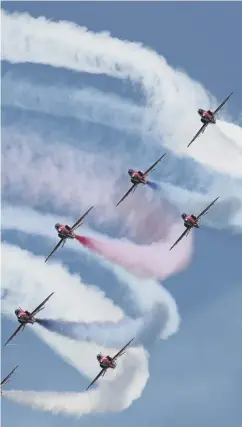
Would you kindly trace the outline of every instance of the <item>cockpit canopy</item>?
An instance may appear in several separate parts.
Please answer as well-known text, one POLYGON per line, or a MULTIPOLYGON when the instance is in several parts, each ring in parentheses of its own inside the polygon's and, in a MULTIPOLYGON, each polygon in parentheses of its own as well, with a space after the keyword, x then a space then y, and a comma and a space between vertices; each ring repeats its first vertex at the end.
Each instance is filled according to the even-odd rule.
POLYGON ((182 213, 181 217, 184 219, 186 218, 187 214, 186 213, 182 213))
POLYGON ((61 224, 57 223, 56 225, 55 223, 55 229, 58 230, 61 224))
POLYGON ((18 316, 21 310, 20 309, 16 309, 15 311, 15 315, 18 316))
POLYGON ((129 169, 128 172, 130 176, 132 175, 134 171, 131 169, 129 169))

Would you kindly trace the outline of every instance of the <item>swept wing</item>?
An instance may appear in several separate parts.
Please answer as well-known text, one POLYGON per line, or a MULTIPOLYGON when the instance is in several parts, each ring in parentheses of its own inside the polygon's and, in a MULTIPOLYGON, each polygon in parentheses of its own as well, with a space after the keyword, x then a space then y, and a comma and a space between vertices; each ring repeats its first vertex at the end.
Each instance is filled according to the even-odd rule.
POLYGON ((15 366, 11 372, 1 381, 1 386, 2 386, 9 382, 10 377, 11 377, 14 372, 18 367, 20 365, 16 365, 18 366, 15 366))
POLYGON ((225 104, 231 96, 233 93, 233 91, 217 108, 213 113, 215 116, 225 104))
POLYGON ((32 311, 31 316, 33 316, 43 309, 44 307, 44 305, 50 298, 54 293, 53 291, 45 300, 32 311))
POLYGON ((120 200, 117 204, 116 207, 129 195, 132 191, 134 191, 138 184, 133 184, 132 186, 127 192, 120 200))
POLYGON ((103 368, 94 379, 89 385, 86 389, 86 391, 102 376, 103 376, 107 369, 108 368, 103 368))
POLYGON ((201 133, 203 133, 208 125, 208 123, 203 124, 202 126, 196 134, 191 141, 187 146, 188 147, 194 142, 201 133))
POLYGON ((189 234, 189 231, 190 233, 192 226, 191 228, 185 229, 185 230, 177 240, 171 247, 170 250, 180 242, 183 238, 184 237, 189 234))
POLYGON ((156 166, 166 154, 166 153, 164 154, 151 166, 147 169, 144 173, 145 176, 149 174, 156 166))
MULTIPOLYGON (((73 226, 72 226, 70 231, 73 231, 80 226, 82 221, 85 217, 93 208, 93 206, 86 211, 84 215, 83 215, 75 222, 73 226)), ((63 247, 67 239, 67 238, 60 239, 60 240, 52 251, 45 260, 45 262, 47 262, 51 256, 55 253, 58 248, 62 245, 62 247, 63 247)))
POLYGON ((116 361, 114 360, 116 359, 125 353, 124 352, 124 351, 130 344, 134 339, 133 337, 117 354, 112 358, 112 361, 116 361))
MULTIPOLYGON (((112 361, 114 361, 123 354, 124 354, 124 350, 130 345, 130 343, 135 339, 133 338, 112 358, 112 361)), ((100 377, 104 375, 108 368, 103 368, 94 379, 89 385, 86 390, 87 391, 100 377)))
POLYGON ((25 328, 26 324, 20 324, 18 327, 10 337, 4 345, 5 347, 18 333, 19 332, 25 328))
POLYGON ((49 259, 56 251, 61 245, 63 242, 63 246, 66 240, 66 238, 64 238, 60 239, 60 240, 51 252, 45 260, 46 263, 49 259))
POLYGON ((73 231, 80 225, 82 221, 93 208, 95 206, 90 207, 87 211, 86 211, 84 215, 81 216, 71 228, 71 231, 73 231))
MULTIPOLYGON (((161 160, 166 154, 166 153, 164 154, 151 166, 144 172, 144 176, 147 176, 155 167, 161 160)), ((136 188, 138 184, 134 184, 122 198, 117 204, 116 207, 136 188)))
POLYGON ((197 217, 198 220, 201 216, 202 216, 206 214, 209 209, 210 209, 212 205, 214 205, 219 198, 218 196, 214 201, 209 204, 197 217))

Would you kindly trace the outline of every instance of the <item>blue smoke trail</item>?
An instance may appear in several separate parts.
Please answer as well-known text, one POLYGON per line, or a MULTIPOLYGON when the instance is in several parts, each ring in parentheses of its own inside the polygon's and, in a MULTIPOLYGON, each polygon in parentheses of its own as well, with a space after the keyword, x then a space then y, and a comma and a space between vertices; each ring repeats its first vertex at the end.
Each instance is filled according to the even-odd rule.
POLYGON ((150 180, 148 182, 147 180, 147 185, 155 191, 160 191, 161 189, 161 187, 157 182, 150 180))
POLYGON ((157 339, 160 335, 160 331, 165 327, 167 320, 167 313, 163 305, 157 305, 157 308, 151 312, 146 314, 142 319, 141 317, 134 319, 130 317, 126 317, 118 323, 108 322, 94 322, 90 323, 76 322, 69 322, 64 320, 42 319, 36 319, 36 322, 48 330, 78 341, 88 341, 109 347, 118 347, 135 336, 135 344, 149 345, 157 339))

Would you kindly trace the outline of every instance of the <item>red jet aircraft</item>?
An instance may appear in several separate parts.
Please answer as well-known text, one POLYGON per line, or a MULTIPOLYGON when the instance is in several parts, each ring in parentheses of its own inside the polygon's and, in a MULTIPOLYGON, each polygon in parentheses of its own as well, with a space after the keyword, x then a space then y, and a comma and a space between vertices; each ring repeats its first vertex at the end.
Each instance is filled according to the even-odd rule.
POLYGON ((14 372, 18 367, 20 365, 17 365, 17 366, 13 368, 13 369, 1 382, 1 395, 2 393, 2 386, 3 386, 9 382, 10 378, 14 372))
POLYGON ((143 185, 147 184, 147 177, 148 175, 155 167, 161 160, 166 154, 166 153, 160 157, 156 162, 143 173, 142 171, 137 171, 130 169, 128 171, 129 176, 130 174, 132 184, 133 184, 131 188, 128 191, 117 204, 116 206, 118 206, 132 191, 134 192, 139 184, 143 184, 143 185))
POLYGON ((191 141, 187 146, 188 147, 192 144, 199 135, 205 131, 206 127, 210 124, 216 124, 216 115, 225 104, 231 96, 234 93, 232 92, 219 106, 214 112, 213 112, 209 110, 206 111, 202 109, 198 109, 198 113, 201 117, 201 121, 203 124, 202 126, 194 137, 191 141))
POLYGON ((54 293, 55 292, 53 292, 35 309, 31 312, 30 312, 26 310, 25 311, 21 308, 15 310, 15 314, 20 325, 14 332, 7 341, 4 345, 5 347, 17 334, 17 333, 24 329, 27 324, 34 324, 36 320, 34 316, 42 310, 44 309, 44 305, 54 293))
POLYGON ((219 198, 218 196, 214 201, 207 206, 198 216, 193 215, 189 215, 185 213, 184 212, 181 216, 184 221, 184 225, 186 228, 184 232, 182 234, 172 246, 170 249, 170 250, 185 236, 187 236, 192 229, 193 227, 198 228, 200 227, 200 223, 199 219, 204 215, 206 215, 211 206, 214 205, 219 198))
POLYGON ((46 259, 45 262, 49 261, 48 260, 56 251, 62 244, 62 248, 66 242, 67 239, 74 239, 75 237, 74 231, 82 225, 82 221, 87 214, 93 209, 93 206, 87 210, 84 215, 79 218, 75 224, 71 227, 67 225, 63 225, 58 223, 54 225, 57 231, 60 241, 58 243, 46 259))
POLYGON ((97 355, 97 359, 100 366, 102 368, 98 375, 95 378, 90 384, 87 388, 86 391, 102 376, 104 376, 108 369, 115 369, 116 367, 116 359, 120 357, 125 354, 125 351, 124 351, 130 344, 134 339, 133 337, 115 356, 112 357, 108 355, 106 356, 105 356, 100 353, 97 355))

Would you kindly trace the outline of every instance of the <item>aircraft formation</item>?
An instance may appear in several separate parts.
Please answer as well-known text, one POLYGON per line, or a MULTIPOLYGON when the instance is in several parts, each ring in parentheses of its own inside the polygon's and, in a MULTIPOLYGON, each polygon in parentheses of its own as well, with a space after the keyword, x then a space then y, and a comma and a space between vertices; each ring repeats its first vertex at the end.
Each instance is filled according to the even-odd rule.
MULTIPOLYGON (((75 239, 76 236, 75 231, 83 224, 83 220, 93 208, 95 206, 91 206, 70 228, 70 226, 57 223, 54 225, 60 240, 45 260, 46 263, 53 255, 59 247, 63 247, 68 239, 75 239)), ((34 324, 36 321, 36 314, 43 310, 46 302, 50 299, 54 292, 53 292, 31 312, 19 308, 15 310, 15 314, 20 324, 3 346, 5 346, 21 331, 25 328, 27 324, 34 324)), ((220 197, 217 197, 200 213, 198 215, 182 213, 181 217, 183 221, 185 229, 175 242, 170 248, 171 250, 186 236, 190 233, 193 228, 200 228, 200 218, 207 214, 210 209, 217 201, 220 197)), ((121 350, 112 357, 108 355, 102 355, 100 352, 96 357, 101 370, 85 390, 87 390, 101 377, 105 375, 108 369, 115 369, 117 359, 126 353, 124 352, 134 339, 133 337, 121 350)), ((147 177, 164 157, 167 154, 165 153, 153 164, 144 172, 131 169, 128 170, 128 172, 132 186, 119 201, 116 206, 123 202, 129 194, 135 191, 138 185, 147 185, 147 177)), ((188 147, 194 142, 201 133, 203 133, 209 124, 216 124, 216 116, 221 109, 229 99, 233 93, 233 91, 214 111, 208 110, 198 109, 198 113, 203 124, 199 130, 187 146, 188 147)), ((18 364, 1 382, 1 395, 2 393, 2 387, 9 382, 10 378, 17 368, 18 364)))

